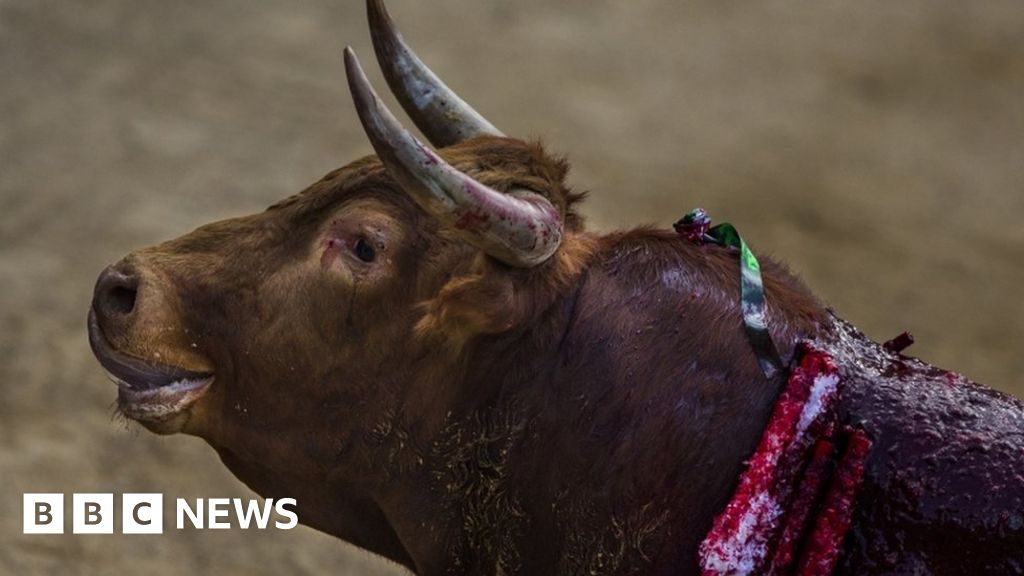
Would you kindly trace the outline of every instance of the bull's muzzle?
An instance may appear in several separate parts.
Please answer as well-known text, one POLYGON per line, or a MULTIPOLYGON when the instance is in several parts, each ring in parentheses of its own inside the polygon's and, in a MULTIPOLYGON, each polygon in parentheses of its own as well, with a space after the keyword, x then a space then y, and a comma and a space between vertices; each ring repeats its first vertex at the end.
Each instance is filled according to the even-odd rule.
POLYGON ((143 272, 135 265, 123 261, 104 270, 98 278, 88 320, 88 331, 91 348, 110 378, 118 387, 118 408, 128 417, 141 422, 159 432, 178 432, 187 418, 186 412, 207 391, 214 379, 212 364, 185 344, 187 331, 174 313, 173 298, 162 292, 156 274, 143 272))

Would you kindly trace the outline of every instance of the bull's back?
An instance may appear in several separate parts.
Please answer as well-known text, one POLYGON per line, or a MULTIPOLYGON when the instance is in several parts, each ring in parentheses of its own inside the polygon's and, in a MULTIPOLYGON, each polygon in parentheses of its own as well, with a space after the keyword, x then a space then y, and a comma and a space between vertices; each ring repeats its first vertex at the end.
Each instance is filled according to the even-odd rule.
POLYGON ((851 528, 845 542, 840 574, 1024 574, 1024 405, 1019 400, 969 381, 957 374, 888 352, 840 321, 839 336, 832 350, 846 378, 840 407, 842 419, 865 428, 873 441, 851 528))

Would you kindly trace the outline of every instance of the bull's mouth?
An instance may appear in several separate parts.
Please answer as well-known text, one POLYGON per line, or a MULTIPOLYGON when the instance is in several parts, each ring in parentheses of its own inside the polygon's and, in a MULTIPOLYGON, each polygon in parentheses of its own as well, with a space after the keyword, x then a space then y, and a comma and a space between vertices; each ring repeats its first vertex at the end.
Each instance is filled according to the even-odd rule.
POLYGON ((182 413, 205 393, 214 380, 214 374, 206 372, 197 372, 138 358, 116 350, 105 337, 97 321, 94 310, 90 310, 88 324, 89 339, 93 353, 110 378, 118 387, 118 407, 125 416, 141 422, 157 424, 168 420, 182 413))

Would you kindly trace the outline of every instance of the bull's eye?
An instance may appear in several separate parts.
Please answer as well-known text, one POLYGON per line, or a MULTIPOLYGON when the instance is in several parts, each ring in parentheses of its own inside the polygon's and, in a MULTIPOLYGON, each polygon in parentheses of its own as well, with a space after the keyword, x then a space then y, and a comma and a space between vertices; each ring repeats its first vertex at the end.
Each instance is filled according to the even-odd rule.
POLYGON ((354 245, 354 253, 362 262, 370 263, 374 261, 376 257, 376 251, 372 245, 364 238, 359 238, 354 245))

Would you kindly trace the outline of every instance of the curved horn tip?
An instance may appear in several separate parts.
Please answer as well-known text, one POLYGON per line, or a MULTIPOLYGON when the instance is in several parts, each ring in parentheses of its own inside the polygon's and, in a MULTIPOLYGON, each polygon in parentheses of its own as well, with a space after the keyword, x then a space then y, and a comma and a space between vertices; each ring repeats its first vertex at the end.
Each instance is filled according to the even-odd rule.
MULTIPOLYGON (((354 50, 351 46, 346 46, 343 53, 346 72, 346 76, 351 94, 356 103, 357 111, 376 98, 378 98, 369 82, 354 50)), ((362 113, 360 117, 362 120, 362 113)))
POLYGON ((475 136, 485 135, 504 136, 502 132, 464 101, 430 70, 407 44, 398 31, 382 0, 367 0, 367 13, 373 46, 379 65, 392 92, 411 119, 432 144, 438 147, 445 147, 475 136))
POLYGON ((361 68, 357 57, 353 48, 347 45, 343 50, 343 56, 346 72, 346 76, 350 77, 353 72, 361 68))
POLYGON ((382 0, 367 0, 366 4, 367 12, 371 21, 371 27, 374 21, 385 20, 390 21, 390 16, 382 0))
POLYGON ((346 66, 346 73, 351 72, 350 67, 353 66, 357 68, 361 68, 354 50, 350 45, 346 45, 343 51, 343 55, 346 66))

